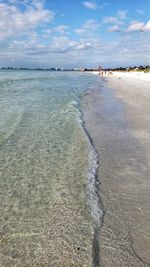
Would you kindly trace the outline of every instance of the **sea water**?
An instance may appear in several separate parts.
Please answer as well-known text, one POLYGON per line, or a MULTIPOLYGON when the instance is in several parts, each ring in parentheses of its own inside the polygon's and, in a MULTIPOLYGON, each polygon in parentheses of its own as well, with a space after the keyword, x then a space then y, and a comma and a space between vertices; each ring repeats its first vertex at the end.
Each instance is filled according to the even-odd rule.
MULTIPOLYGON (((0 266, 51 266, 50 264, 57 266, 72 266, 71 263, 62 264, 57 262, 56 258, 64 258, 61 251, 62 241, 66 238, 65 244, 66 248, 66 255, 71 258, 72 253, 75 240, 76 233, 73 233, 73 226, 79 228, 82 223, 84 224, 85 237, 89 236, 88 219, 88 215, 83 215, 86 204, 85 202, 86 188, 91 188, 86 186, 86 175, 89 174, 89 169, 96 168, 96 159, 94 155, 92 158, 92 150, 91 145, 82 126, 82 118, 80 110, 80 98, 85 91, 96 85, 99 86, 99 79, 94 75, 77 72, 68 72, 8 70, 1 70, 0 73, 0 231, 1 253, 0 266), (74 236, 74 241, 67 241, 70 235, 74 236), (64 232, 66 228, 72 232, 64 232), (90 162, 94 165, 89 168, 90 162), (71 254, 67 254, 69 250, 69 245, 71 254), (62 230, 62 239, 60 233, 62 230)), ((76 239, 86 248, 88 243, 86 238, 80 238, 81 234, 76 239)), ((81 257, 89 254, 88 249, 81 257)), ((79 259, 81 264, 87 262, 79 259)))

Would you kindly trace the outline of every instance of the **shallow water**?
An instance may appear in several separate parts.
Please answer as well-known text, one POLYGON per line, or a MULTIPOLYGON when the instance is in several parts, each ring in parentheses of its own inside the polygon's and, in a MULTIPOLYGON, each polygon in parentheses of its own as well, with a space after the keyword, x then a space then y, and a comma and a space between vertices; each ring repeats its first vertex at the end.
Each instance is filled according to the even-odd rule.
POLYGON ((93 84, 99 86, 100 82, 96 76, 82 73, 29 71, 0 71, 0 185, 0 224, 1 252, 0 266, 83 266, 83 264, 90 266, 90 260, 91 246, 90 242, 91 236, 91 226, 88 212, 86 209, 86 175, 89 169, 89 157, 91 154, 89 141, 84 132, 80 120, 80 114, 78 107, 80 101, 80 97, 84 91, 93 87, 93 84), (80 253, 76 248, 80 249, 80 253))

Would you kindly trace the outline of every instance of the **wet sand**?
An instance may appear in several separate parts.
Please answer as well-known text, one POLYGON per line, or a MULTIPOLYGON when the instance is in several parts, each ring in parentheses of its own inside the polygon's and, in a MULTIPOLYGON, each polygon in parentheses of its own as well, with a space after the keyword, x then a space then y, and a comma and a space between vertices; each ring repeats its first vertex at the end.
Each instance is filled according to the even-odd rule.
POLYGON ((123 77, 120 79, 117 77, 109 77, 102 81, 102 86, 92 90, 84 96, 83 105, 85 125, 94 143, 98 156, 99 161, 98 176, 99 188, 104 210, 104 218, 98 234, 100 266, 105 267, 128 267, 132 266, 137 267, 150 266, 150 211, 149 207, 150 199, 150 128, 150 107, 149 103, 150 97, 149 82, 139 79, 123 77))

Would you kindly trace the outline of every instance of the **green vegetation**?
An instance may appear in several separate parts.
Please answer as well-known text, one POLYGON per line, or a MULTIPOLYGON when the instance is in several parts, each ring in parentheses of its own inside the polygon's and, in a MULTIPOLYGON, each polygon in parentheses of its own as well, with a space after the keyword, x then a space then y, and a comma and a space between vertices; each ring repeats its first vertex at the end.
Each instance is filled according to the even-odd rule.
POLYGON ((137 71, 142 72, 140 71, 145 72, 150 72, 150 66, 148 65, 141 65, 137 67, 137 66, 130 67, 132 66, 128 67, 120 67, 108 69, 106 70, 117 71, 130 71, 128 72, 133 71, 137 71))

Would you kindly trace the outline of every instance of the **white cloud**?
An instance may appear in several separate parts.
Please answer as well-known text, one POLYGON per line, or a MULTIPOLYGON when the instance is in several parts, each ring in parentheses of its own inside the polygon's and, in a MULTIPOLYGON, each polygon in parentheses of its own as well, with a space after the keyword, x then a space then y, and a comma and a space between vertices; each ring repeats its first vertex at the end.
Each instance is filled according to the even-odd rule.
POLYGON ((108 28, 108 32, 119 32, 120 30, 119 26, 117 25, 113 25, 115 26, 112 26, 108 28))
POLYGON ((82 3, 84 6, 85 7, 89 9, 96 10, 98 7, 96 3, 92 2, 84 1, 86 2, 82 2, 82 3))
POLYGON ((116 17, 113 17, 109 16, 111 17, 107 16, 103 18, 103 23, 110 24, 116 23, 118 20, 116 17))
POLYGON ((101 24, 97 22, 99 21, 93 20, 87 20, 81 28, 75 29, 75 32, 79 35, 84 34, 88 34, 88 33, 90 34, 94 32, 98 29, 99 29, 100 25, 101 24))
POLYGON ((126 32, 143 31, 142 32, 146 31, 150 31, 150 19, 147 23, 135 21, 131 22, 129 26, 126 30, 126 32))
POLYGON ((118 18, 122 20, 124 20, 127 16, 127 10, 118 10, 117 15, 118 18))
POLYGON ((81 34, 85 34, 86 33, 86 29, 82 28, 77 28, 79 29, 75 29, 76 34, 81 35, 81 34))
POLYGON ((74 48, 77 50, 86 50, 91 48, 92 47, 91 43, 86 43, 82 44, 83 43, 79 44, 74 48))
POLYGON ((150 31, 150 19, 144 26, 142 29, 142 31, 150 31))
POLYGON ((54 15, 55 14, 51 11, 46 9, 45 10, 41 1, 30 1, 30 5, 26 5, 28 6, 24 9, 26 10, 19 9, 18 5, 14 5, 14 1, 13 0, 13 4, 0 3, 0 21, 1 19, 0 28, 0 40, 2 40, 8 37, 12 37, 25 34, 29 31, 35 28, 43 23, 49 22, 53 19, 54 15))
POLYGON ((124 21, 127 17, 127 10, 118 10, 115 16, 107 16, 103 18, 102 22, 105 24, 114 24, 121 25, 125 22, 124 21))
POLYGON ((143 15, 145 12, 143 10, 139 9, 138 9, 135 11, 139 14, 143 15))
POLYGON ((62 34, 63 34, 67 31, 65 30, 68 30, 69 27, 66 25, 59 25, 55 27, 54 26, 53 31, 54 31, 58 32, 62 34))
MULTIPOLYGON (((116 16, 107 16, 103 18, 102 22, 105 24, 111 24, 113 25, 106 30, 109 32, 117 32, 123 30, 121 31, 130 32, 134 32, 139 31, 143 32, 146 31, 150 31, 150 20, 146 23, 142 21, 139 21, 135 20, 130 22, 130 23, 126 30, 125 28, 128 17, 127 16, 127 10, 118 10, 116 14, 116 16)), ((142 10, 137 10, 137 12, 141 12, 142 14, 142 10)))
POLYGON ((32 56, 31 59, 32 61, 35 56, 40 55, 42 60, 43 56, 43 55, 47 54, 47 56, 57 54, 59 54, 61 58, 61 54, 65 54, 72 53, 72 55, 76 52, 84 51, 88 50, 92 48, 92 44, 91 42, 86 40, 82 40, 76 41, 72 39, 65 36, 59 36, 52 37, 50 42, 48 44, 44 44, 40 43, 38 38, 34 38, 34 34, 33 32, 33 37, 28 40, 14 40, 9 44, 7 48, 9 52, 15 55, 19 53, 21 55, 22 53, 22 58, 25 54, 26 56, 28 55, 32 56))
POLYGON ((142 30, 143 26, 144 26, 144 22, 140 22, 134 21, 136 22, 131 22, 131 23, 127 29, 126 31, 129 32, 137 31, 142 30))
POLYGON ((69 26, 67 25, 61 24, 57 26, 52 28, 45 29, 44 32, 43 37, 45 38, 49 38, 52 33, 54 34, 57 33, 65 35, 69 33, 67 30, 69 29, 69 26))
POLYGON ((127 65, 150 64, 150 57, 149 53, 150 49, 150 37, 145 33, 139 36, 137 45, 137 35, 127 35, 119 37, 119 36, 114 40, 110 42, 102 40, 100 38, 86 36, 76 41, 70 38, 62 36, 56 37, 52 37, 51 41, 46 44, 42 44, 40 39, 37 38, 36 34, 33 33, 31 39, 27 41, 23 40, 18 41, 17 39, 12 42, 9 46, 1 48, 0 53, 1 65, 8 66, 12 65, 17 66, 38 67, 50 67, 54 66, 63 67, 88 66, 96 66, 102 63, 106 66, 123 65, 127 65))
POLYGON ((52 51, 56 53, 62 53, 67 52, 73 49, 74 49, 75 45, 76 47, 77 42, 73 40, 72 40, 65 36, 60 36, 62 37, 54 37, 51 42, 49 46, 49 47, 48 51, 50 49, 52 51))

